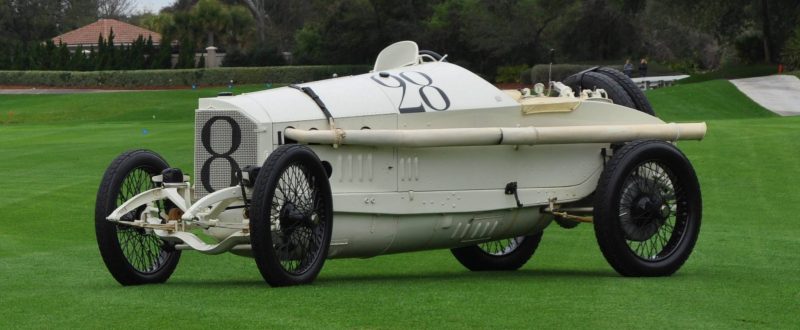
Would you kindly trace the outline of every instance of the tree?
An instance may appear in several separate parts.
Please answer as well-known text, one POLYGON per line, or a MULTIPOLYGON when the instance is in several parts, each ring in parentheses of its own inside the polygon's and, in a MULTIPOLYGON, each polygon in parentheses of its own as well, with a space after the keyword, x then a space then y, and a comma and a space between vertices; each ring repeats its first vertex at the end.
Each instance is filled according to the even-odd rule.
POLYGON ((6 43, 14 42, 42 41, 74 28, 77 24, 87 22, 95 18, 94 0, 68 0, 50 1, 28 0, 0 0, 0 42, 6 43))
POLYGON ((66 6, 62 9, 63 15, 63 19, 58 23, 59 33, 69 31, 84 26, 97 20, 98 0, 61 0, 63 5, 66 6))
POLYGON ((314 21, 310 22, 298 33, 296 50, 297 58, 301 63, 335 64, 369 63, 381 48, 383 43, 379 38, 379 33, 375 33, 378 29, 371 4, 366 0, 356 0, 354 1, 342 1, 322 7, 318 7, 318 16, 314 21))
POLYGON ((97 53, 92 52, 93 54, 93 61, 92 61, 95 65, 94 70, 105 70, 108 66, 108 64, 105 40, 102 35, 99 35, 97 45, 97 53))
POLYGON ((242 0, 242 1, 251 13, 255 20, 258 33, 257 32, 258 41, 263 43, 266 39, 266 23, 269 18, 269 14, 265 12, 264 5, 264 0, 242 0))
POLYGON ((214 38, 215 34, 222 34, 225 30, 227 26, 231 25, 231 17, 228 9, 217 0, 201 0, 191 9, 191 16, 194 26, 199 30, 204 31, 207 35, 207 46, 215 46, 214 38))
POLYGON ((800 70, 800 26, 795 28, 795 29, 791 38, 787 42, 784 47, 782 53, 781 61, 789 69, 800 70))
POLYGON ((150 69, 168 69, 172 68, 172 46, 168 43, 162 43, 159 47, 158 51, 155 56, 155 57, 151 63, 150 69))
POLYGON ((762 54, 764 62, 775 62, 782 47, 800 20, 800 5, 797 0, 706 0, 702 1, 690 0, 673 0, 671 4, 678 16, 682 18, 695 29, 707 31, 723 46, 729 46, 735 44, 738 39, 754 34, 761 39, 762 54))
POLYGON ((71 54, 66 44, 59 42, 56 53, 55 59, 55 63, 54 68, 58 70, 67 70, 71 69, 70 66, 70 62, 71 54))
POLYGON ((195 54, 194 41, 188 38, 181 39, 178 59, 175 68, 179 69, 194 68, 195 66, 195 54))
POLYGON ((251 46, 251 41, 255 34, 255 20, 249 13, 247 9, 242 6, 237 5, 229 7, 229 13, 230 17, 229 24, 226 28, 223 35, 225 43, 229 48, 233 47, 238 48, 247 48, 251 46))
MULTIPOLYGON (((291 49, 294 43, 294 35, 297 30, 303 27, 307 19, 313 15, 315 11, 315 5, 313 0, 295 0, 291 1, 277 0, 240 0, 250 12, 255 21, 257 41, 262 44, 266 42, 271 42, 277 45, 281 51, 287 51, 291 49)), ((337 4, 342 0, 323 0, 324 3, 337 4)), ((361 17, 365 19, 368 17, 361 17)))
MULTIPOLYGON (((171 40, 191 41, 196 43, 191 46, 202 48, 213 45, 225 49, 233 49, 240 50, 245 47, 249 47, 254 30, 254 20, 244 7, 237 5, 226 5, 216 0, 201 0, 187 10, 175 9, 184 5, 179 2, 172 9, 164 10, 157 15, 149 15, 142 17, 141 24, 147 28, 162 33, 162 43, 167 43, 171 40)), ((181 43, 182 48, 187 45, 181 43)))
POLYGON ((98 16, 102 18, 108 18, 117 19, 129 16, 132 14, 137 5, 137 0, 97 0, 98 4, 97 8, 98 16))
POLYGON ((173 29, 175 24, 174 19, 173 13, 167 12, 162 12, 156 15, 146 15, 140 18, 140 25, 152 31, 156 31, 162 34, 162 36, 170 35, 174 33, 173 29))
POLYGON ((153 63, 157 57, 156 48, 153 43, 152 36, 148 36, 147 40, 145 43, 143 48, 144 60, 142 64, 142 69, 146 69, 151 68, 153 63))
POLYGON ((503 0, 493 1, 467 0, 446 0, 434 6, 431 18, 425 23, 426 39, 431 48, 454 55, 449 58, 487 76, 493 75, 499 65, 520 64, 533 65, 547 60, 547 53, 550 48, 562 48, 555 43, 562 32, 554 32, 578 14, 578 1, 532 0, 503 0))
POLYGON ((108 65, 107 69, 115 69, 119 62, 118 57, 118 52, 114 42, 115 36, 113 28, 111 28, 107 40, 105 49, 106 51, 107 65, 108 65))
POLYGON ((71 54, 66 70, 81 71, 85 71, 90 69, 87 66, 87 60, 83 47, 79 46, 71 54))

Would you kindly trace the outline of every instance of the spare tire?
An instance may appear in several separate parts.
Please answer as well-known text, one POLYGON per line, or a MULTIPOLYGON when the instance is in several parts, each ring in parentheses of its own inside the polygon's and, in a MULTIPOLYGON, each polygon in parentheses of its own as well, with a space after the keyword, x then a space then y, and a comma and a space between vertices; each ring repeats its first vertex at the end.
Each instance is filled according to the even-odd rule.
POLYGON ((588 88, 592 89, 599 88, 606 90, 614 103, 636 109, 644 113, 655 116, 654 110, 644 94, 630 78, 617 70, 607 67, 595 67, 575 74, 565 79, 563 83, 567 85, 577 92, 583 89, 588 88), (598 75, 603 76, 614 82, 617 88, 608 88, 598 83, 598 75), (620 89, 626 94, 627 98, 617 95, 612 94, 612 90, 617 90, 620 89))
POLYGON ((595 72, 603 74, 615 80, 626 91, 633 102, 637 110, 651 115, 656 116, 655 112, 644 93, 642 91, 630 78, 621 72, 615 69, 607 67, 598 67, 595 72))
POLYGON ((615 104, 631 108, 635 108, 635 105, 628 93, 622 86, 613 79, 606 75, 598 72, 590 71, 585 71, 566 78, 563 83, 571 88, 577 93, 584 89, 602 89, 606 91, 609 97, 615 104))

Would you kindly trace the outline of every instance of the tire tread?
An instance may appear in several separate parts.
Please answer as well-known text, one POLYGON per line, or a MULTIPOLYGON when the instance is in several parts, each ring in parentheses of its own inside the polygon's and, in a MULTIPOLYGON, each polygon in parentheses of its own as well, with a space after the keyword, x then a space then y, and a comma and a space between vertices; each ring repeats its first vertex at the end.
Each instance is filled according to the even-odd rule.
POLYGON ((124 152, 114 159, 105 171, 96 196, 95 213, 95 230, 98 247, 104 262, 112 276, 123 286, 162 283, 166 281, 174 271, 180 258, 180 251, 173 251, 169 261, 155 274, 148 275, 140 274, 130 265, 122 252, 116 237, 116 226, 105 219, 109 212, 115 208, 116 195, 113 199, 107 199, 109 194, 113 187, 115 182, 121 182, 125 177, 119 178, 120 172, 128 162, 134 161, 138 158, 153 157, 156 162, 168 167, 167 161, 155 152, 145 149, 137 149, 124 152))
POLYGON ((485 253, 478 245, 472 245, 464 247, 451 249, 451 252, 454 256, 463 266, 472 271, 510 271, 519 269, 529 261, 538 247, 543 235, 543 231, 536 234, 525 236, 525 239, 519 247, 508 255, 500 256, 496 256, 485 253))
POLYGON ((576 74, 565 79, 563 83, 572 88, 575 93, 579 94, 581 89, 590 89, 599 88, 603 89, 607 92, 608 96, 615 104, 631 108, 635 108, 635 105, 628 93, 620 84, 610 77, 606 75, 592 71, 576 74))
MULTIPOLYGON (((618 211, 612 210, 610 197, 615 192, 611 191, 613 180, 617 180, 617 172, 620 167, 624 166, 631 154, 650 146, 657 146, 670 145, 685 161, 685 155, 676 148, 666 142, 657 140, 637 140, 626 144, 616 151, 606 165, 599 180, 595 195, 594 209, 595 229, 595 235, 602 252, 606 260, 621 276, 669 276, 676 272, 686 261, 696 241, 699 230, 701 215, 697 216, 697 232, 691 233, 690 241, 686 247, 687 253, 683 256, 678 256, 670 261, 668 265, 657 269, 644 267, 634 261, 636 257, 626 249, 618 248, 625 243, 621 233, 616 232, 616 227, 599 221, 605 221, 603 215, 618 211)), ((697 187, 698 200, 700 204, 699 187, 694 173, 689 163, 691 178, 683 178, 689 180, 690 184, 697 187)))
MULTIPOLYGON (((264 251, 273 247, 267 245, 272 240, 260 239, 253 236, 270 234, 269 221, 258 221, 254 219, 271 207, 271 200, 264 198, 269 194, 267 187, 271 178, 283 163, 285 158, 292 153, 309 152, 317 162, 318 170, 324 180, 323 185, 330 191, 330 187, 327 178, 326 172, 316 154, 305 145, 295 144, 279 146, 269 155, 260 171, 255 183, 250 210, 251 217, 250 221, 251 241, 254 259, 263 278, 270 285, 276 287, 311 283, 317 276, 324 264, 329 249, 333 218, 333 214, 329 217, 327 227, 327 242, 323 239, 321 255, 318 266, 311 266, 317 269, 312 269, 301 275, 295 275, 285 272, 273 255, 274 251, 264 251)), ((332 200, 328 200, 328 207, 332 209, 332 200)), ((330 192, 328 194, 330 199, 330 192)))
POLYGON ((655 112, 647 97, 631 79, 623 73, 615 69, 607 67, 601 67, 596 69, 596 71, 609 77, 616 81, 626 92, 631 99, 636 109, 640 111, 651 115, 656 116, 655 112))

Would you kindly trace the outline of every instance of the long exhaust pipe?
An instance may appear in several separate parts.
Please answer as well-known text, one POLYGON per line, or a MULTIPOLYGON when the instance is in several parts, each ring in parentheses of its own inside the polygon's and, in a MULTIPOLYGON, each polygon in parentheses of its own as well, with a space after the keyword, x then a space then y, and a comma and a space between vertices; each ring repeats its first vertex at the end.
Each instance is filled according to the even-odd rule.
POLYGON ((536 127, 509 127, 428 129, 408 130, 375 130, 371 129, 353 130, 336 129, 332 130, 304 130, 288 128, 283 132, 287 138, 303 143, 310 143, 340 145, 387 146, 402 147, 441 147, 464 146, 515 145, 569 144, 584 143, 611 143, 626 142, 641 139, 654 139, 666 141, 689 140, 700 140, 706 135, 707 127, 705 123, 668 123, 662 124, 619 125, 536 127))

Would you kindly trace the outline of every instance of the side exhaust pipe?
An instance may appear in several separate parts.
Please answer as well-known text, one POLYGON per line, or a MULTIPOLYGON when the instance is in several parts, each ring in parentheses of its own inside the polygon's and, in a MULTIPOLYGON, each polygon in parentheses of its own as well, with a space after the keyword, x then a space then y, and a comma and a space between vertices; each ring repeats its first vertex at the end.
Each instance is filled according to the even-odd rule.
POLYGON ((510 127, 429 129, 407 130, 345 130, 341 129, 329 130, 304 130, 289 128, 284 131, 286 137, 302 143, 310 143, 340 145, 388 146, 401 147, 442 147, 465 146, 516 145, 576 144, 581 143, 611 143, 626 142, 641 139, 654 139, 666 141, 689 140, 700 140, 706 135, 707 127, 705 123, 668 123, 664 124, 577 126, 541 127, 510 127))

